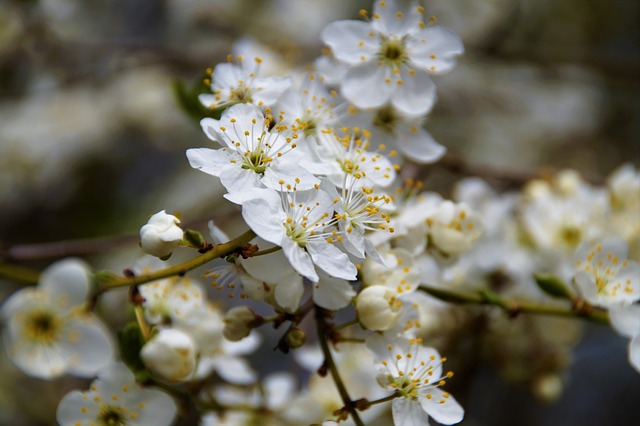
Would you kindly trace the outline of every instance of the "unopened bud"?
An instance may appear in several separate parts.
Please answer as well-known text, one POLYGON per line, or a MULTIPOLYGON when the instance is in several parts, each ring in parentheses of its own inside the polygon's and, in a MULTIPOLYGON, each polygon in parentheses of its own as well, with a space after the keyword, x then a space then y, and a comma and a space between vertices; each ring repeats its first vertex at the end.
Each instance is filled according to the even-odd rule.
POLYGON ((184 233, 184 239, 192 246, 196 248, 201 248, 205 246, 206 242, 204 238, 200 232, 191 229, 187 229, 184 233))
POLYGON ((402 311, 402 305, 400 301, 396 299, 397 294, 392 290, 386 287, 378 285, 374 285, 366 288, 356 297, 356 308, 359 322, 367 329, 381 331, 389 329, 400 315, 402 311))
POLYGON ((289 348, 294 349, 298 348, 304 345, 306 338, 305 332, 297 328, 293 328, 287 333, 286 338, 286 342, 289 348))
POLYGON ((144 226, 140 229, 141 247, 145 253, 164 259, 168 258, 171 254, 173 249, 183 240, 183 231, 179 226, 180 220, 175 216, 166 213, 162 210, 152 216, 144 226))
POLYGON ((259 325, 261 322, 261 317, 257 316, 248 306, 238 306, 232 308, 226 312, 223 319, 224 325, 223 334, 226 339, 230 341, 239 341, 248 336, 252 329, 259 325))
POLYGON ((176 329, 163 329, 147 343, 143 347, 140 354, 144 363, 151 372, 161 378, 170 382, 179 382, 188 380, 194 372, 196 367, 196 356, 197 354, 196 345, 191 337, 184 332, 176 329))
POLYGON ((572 299, 572 294, 565 282, 559 278, 553 275, 547 274, 534 274, 534 278, 539 288, 549 295, 554 297, 572 299))

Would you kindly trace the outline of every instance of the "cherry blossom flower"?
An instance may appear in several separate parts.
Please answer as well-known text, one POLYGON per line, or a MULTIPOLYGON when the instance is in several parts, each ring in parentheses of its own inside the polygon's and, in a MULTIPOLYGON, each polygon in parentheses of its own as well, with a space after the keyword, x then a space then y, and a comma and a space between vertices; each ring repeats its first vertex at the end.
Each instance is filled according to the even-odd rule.
POLYGON ((408 339, 401 336, 391 340, 375 333, 367 339, 366 346, 373 354, 379 369, 377 380, 381 387, 397 392, 397 396, 392 402, 392 409, 393 419, 396 426, 427 425, 429 417, 442 424, 448 425, 458 423, 463 419, 464 412, 462 408, 450 394, 440 389, 453 374, 452 372, 443 373, 442 365, 445 361, 435 349, 427 347, 421 345, 421 339, 408 339))
POLYGON ((90 377, 111 361, 114 354, 113 343, 108 329, 91 313, 84 310, 89 292, 90 270, 84 262, 77 259, 66 259, 53 264, 42 273, 38 287, 22 289, 10 296, 0 310, 0 314, 6 326, 3 337, 10 358, 25 374, 44 379, 51 379, 67 373, 83 377, 90 377))
POLYGON ((320 189, 315 189, 303 192, 281 193, 266 189, 255 188, 247 194, 242 205, 242 214, 245 221, 258 236, 281 247, 285 255, 295 270, 303 276, 314 282, 320 281, 313 265, 317 266, 331 276, 347 280, 355 280, 357 270, 346 254, 331 243, 342 239, 336 230, 330 230, 335 223, 333 216, 334 202, 328 194, 320 189))
POLYGON ((267 107, 273 105, 281 94, 288 88, 291 83, 289 78, 277 77, 261 77, 260 66, 263 60, 259 57, 245 60, 242 56, 237 56, 239 64, 230 62, 217 65, 213 71, 212 80, 210 84, 212 94, 199 94, 199 101, 206 107, 212 109, 233 105, 239 103, 249 103, 261 107, 267 107))
POLYGON ((417 1, 403 2, 393 0, 375 2, 371 22, 350 20, 333 22, 322 31, 322 39, 332 50, 333 54, 337 60, 350 65, 341 85, 343 95, 356 106, 362 108, 378 108, 390 101, 394 107, 408 114, 419 115, 426 114, 433 106, 436 96, 436 88, 429 75, 445 73, 452 69, 456 62, 455 57, 463 52, 463 45, 458 35, 443 27, 436 25, 426 25, 422 20, 424 11, 417 1))
POLYGON ((135 426, 168 426, 172 424, 177 412, 177 406, 171 397, 159 390, 148 388, 142 388, 135 380, 134 376, 124 365, 113 363, 100 372, 97 379, 92 383, 90 390, 85 392, 73 391, 66 395, 61 401, 58 407, 56 417, 61 426, 88 426, 92 425, 135 426))
POLYGON ((296 141, 298 134, 292 131, 286 126, 277 125, 269 131, 269 121, 258 108, 252 105, 240 104, 227 109, 220 120, 206 118, 201 121, 203 129, 209 138, 223 145, 221 149, 196 148, 187 150, 187 156, 192 167, 219 178, 229 193, 225 197, 234 203, 241 203, 243 193, 255 187, 265 187, 277 190, 309 189, 320 182, 312 174, 303 167, 304 155, 297 147, 296 141))
POLYGON ((594 245, 589 243, 585 243, 579 247, 575 255, 575 262, 576 272, 574 280, 584 298, 589 302, 593 304, 606 307, 622 303, 628 304, 640 300, 640 264, 627 259, 627 244, 618 237, 609 237, 594 245))

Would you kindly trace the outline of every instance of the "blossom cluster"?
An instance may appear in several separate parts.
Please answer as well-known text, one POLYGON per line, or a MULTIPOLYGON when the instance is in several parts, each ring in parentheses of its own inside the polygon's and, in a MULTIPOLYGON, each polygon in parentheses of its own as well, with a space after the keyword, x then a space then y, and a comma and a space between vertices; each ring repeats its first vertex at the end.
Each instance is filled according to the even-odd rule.
MULTIPOLYGON (((404 164, 431 164, 441 159, 447 150, 425 130, 425 120, 437 101, 437 76, 453 70, 464 48, 457 34, 426 17, 424 8, 416 0, 376 0, 372 13, 361 12, 361 19, 332 22, 320 35, 328 49, 311 72, 282 68, 282 61, 259 44, 240 44, 227 62, 216 65, 205 79, 208 90, 197 99, 210 113, 199 122, 209 146, 186 150, 187 163, 223 185, 225 200, 236 207, 250 236, 238 246, 212 221, 208 238, 184 227, 180 215, 159 211, 140 230, 140 247, 147 255, 128 268, 121 281, 92 272, 82 260, 62 260, 45 270, 36 287, 21 290, 10 297, 1 308, 6 349, 14 363, 27 374, 48 380, 66 374, 96 379, 87 392, 73 391, 63 398, 56 413, 59 424, 170 425, 180 413, 178 402, 195 404, 202 425, 249 425, 259 417, 261 424, 288 425, 350 421, 356 424, 379 418, 390 405, 394 425, 455 424, 463 420, 465 410, 446 389, 455 374, 447 369, 440 349, 457 319, 464 325, 475 318, 444 302, 473 293, 483 303, 505 307, 504 298, 535 300, 556 308, 570 302, 579 314, 607 313, 614 328, 629 339, 629 361, 640 372, 640 180, 640 171, 625 165, 611 175, 605 186, 592 185, 572 170, 529 182, 520 192, 499 193, 478 177, 459 182, 451 199, 423 188, 421 182, 401 178, 404 164), (312 374, 309 380, 299 381, 290 371, 274 372, 260 380, 258 370, 244 357, 258 350, 263 340, 257 328, 269 322, 284 333, 276 346, 312 374), (111 331, 94 312, 96 300, 116 282, 131 285, 128 307, 134 328, 119 334, 120 362, 111 331), (211 263, 200 278, 187 273, 201 264, 164 264, 177 248, 194 249, 211 263), (314 311, 318 337, 307 342, 303 319, 314 311), (332 315, 338 311, 354 319, 338 327, 332 315)), ((536 342, 549 357, 531 361, 521 369, 519 380, 532 382, 559 376, 566 365, 546 362, 570 346, 539 330, 536 342)), ((496 339, 524 334, 508 318, 488 315, 496 339)), ((502 358, 523 359, 516 336, 502 358)), ((533 320, 526 326, 537 331, 542 326, 533 320)))

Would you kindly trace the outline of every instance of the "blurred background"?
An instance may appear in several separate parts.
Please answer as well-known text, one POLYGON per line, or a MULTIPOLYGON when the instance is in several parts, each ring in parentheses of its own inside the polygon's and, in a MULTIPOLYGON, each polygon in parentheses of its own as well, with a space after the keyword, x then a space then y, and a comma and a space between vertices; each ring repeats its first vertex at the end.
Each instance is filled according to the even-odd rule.
MULTIPOLYGON (((221 188, 215 180, 190 168, 184 150, 209 144, 193 115, 185 111, 204 75, 204 69, 224 60, 236 40, 248 36, 280 52, 293 65, 304 67, 321 53, 320 30, 332 20, 355 18, 360 8, 370 9, 371 1, 319 0, 0 0, 0 254, 19 244, 51 242, 79 238, 119 236, 104 243, 107 248, 122 247, 115 256, 88 256, 95 268, 122 267, 140 254, 135 235, 150 214, 162 209, 183 212, 186 222, 201 229, 212 216, 232 235, 240 228, 235 207, 220 202, 221 188)), ((452 74, 435 78, 440 97, 426 127, 451 153, 442 163, 428 167, 426 187, 448 195, 453 183, 466 173, 455 165, 461 161, 476 166, 527 174, 567 168, 575 168, 597 184, 624 161, 640 165, 640 29, 640 3, 626 0, 433 0, 425 2, 426 12, 461 35, 467 50, 452 74)), ((545 403, 528 387, 504 382, 489 363, 477 362, 453 392, 466 409, 465 425, 632 425, 640 418, 640 379, 626 363, 626 341, 605 327, 592 326, 576 348, 560 399, 545 403)), ((66 391, 83 385, 71 379, 43 382, 25 377, 13 368, 2 353, 0 368, 0 425, 51 425, 57 402, 66 391)), ((32 260, 28 249, 13 260, 34 268, 44 268, 51 259, 32 260)), ((17 288, 2 282, 0 301, 17 288)))

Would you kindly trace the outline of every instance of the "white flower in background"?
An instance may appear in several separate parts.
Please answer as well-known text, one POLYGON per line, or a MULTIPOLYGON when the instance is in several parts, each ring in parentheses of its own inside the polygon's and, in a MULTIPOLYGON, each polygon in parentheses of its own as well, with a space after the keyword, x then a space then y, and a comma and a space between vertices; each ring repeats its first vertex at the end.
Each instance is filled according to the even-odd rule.
POLYGON ((96 425, 123 426, 168 426, 172 424, 177 412, 177 406, 171 397, 159 390, 148 388, 142 388, 135 380, 134 376, 124 365, 113 363, 100 372, 97 379, 92 383, 90 390, 85 392, 73 391, 67 394, 61 401, 57 410, 56 419, 61 426, 96 425))
POLYGON ((358 108, 378 108, 390 101, 393 106, 408 114, 419 115, 426 114, 433 106, 436 96, 436 88, 428 74, 440 74, 450 71, 455 65, 456 61, 455 57, 464 51, 460 38, 453 32, 443 27, 435 25, 426 25, 423 21, 423 9, 416 1, 404 2, 390 0, 375 2, 371 22, 350 20, 333 22, 324 29, 321 36, 324 43, 330 46, 336 59, 351 66, 342 80, 341 90, 344 96, 358 108))
POLYGON ((623 336, 630 338, 628 354, 630 364, 640 373, 640 304, 634 304, 632 305, 616 305, 611 307, 609 311, 612 326, 617 332, 623 336))
POLYGON ((594 240, 605 236, 605 228, 609 211, 608 195, 606 190, 592 187, 582 180, 575 171, 563 171, 557 175, 551 183, 539 180, 532 181, 524 188, 519 210, 521 220, 528 237, 536 248, 541 251, 553 253, 572 254, 582 242, 594 240))
POLYGON ((609 224, 615 234, 625 239, 629 243, 630 251, 636 257, 640 256, 640 171, 631 164, 625 164, 617 169, 607 180, 607 185, 609 189, 612 217, 609 224))
POLYGON ((370 140, 373 146, 380 146, 386 149, 392 159, 397 157, 398 153, 407 158, 418 163, 427 164, 437 162, 446 152, 446 148, 435 141, 431 134, 424 129, 425 116, 408 115, 388 104, 380 108, 361 110, 347 116, 345 120, 346 124, 366 129, 370 132, 370 140))
POLYGON ((139 286, 138 289, 144 300, 142 304, 144 309, 145 317, 150 324, 158 324, 167 323, 178 320, 187 316, 192 312, 202 308, 206 303, 206 297, 202 286, 199 282, 194 281, 187 277, 173 277, 166 279, 157 281, 139 286))
POLYGON ((429 231, 429 244, 434 246, 441 252, 446 255, 458 255, 463 253, 469 249, 474 241, 476 241, 481 234, 482 230, 482 219, 478 213, 473 210, 465 203, 454 203, 448 200, 446 200, 441 203, 433 214, 426 219, 429 231))
POLYGON ((247 193, 242 206, 242 214, 245 221, 258 236, 281 247, 286 257, 296 271, 313 282, 319 281, 314 264, 333 277, 349 280, 355 280, 357 272, 356 268, 345 253, 332 244, 342 238, 336 231, 327 229, 335 224, 335 220, 332 216, 335 203, 326 192, 318 189, 303 192, 281 193, 266 189, 257 188, 247 193))
POLYGON ((580 246, 575 255, 575 263, 576 273, 574 277, 574 281, 582 296, 589 302, 596 305, 606 307, 622 303, 628 304, 640 300, 640 264, 627 259, 627 247, 625 242, 617 237, 610 237, 595 244, 589 243, 584 243, 580 246))
POLYGON ((240 205, 243 193, 255 187, 265 187, 280 191, 297 189, 302 190, 311 188, 320 182, 304 166, 305 154, 297 148, 296 140, 298 135, 287 127, 276 124, 271 131, 268 126, 269 121, 258 108, 252 105, 240 104, 226 110, 220 120, 206 118, 201 121, 203 129, 209 138, 220 143, 224 147, 219 149, 197 148, 187 150, 187 156, 191 166, 206 173, 220 178, 221 182, 229 192, 225 197, 240 205))
POLYGON ((228 341, 239 341, 248 336, 253 328, 257 318, 256 314, 247 306, 234 306, 225 313, 223 320, 224 324, 223 335, 228 341))
POLYGON ((210 426, 227 425, 231 426, 248 425, 258 423, 262 425, 281 426, 288 423, 281 417, 282 413, 290 404, 296 393, 296 380, 292 373, 286 372, 279 372, 267 375, 259 386, 254 386, 250 388, 231 386, 219 386, 211 390, 205 388, 203 399, 206 399, 208 394, 213 394, 216 402, 230 408, 222 416, 211 414, 202 419, 202 426, 210 426), (240 407, 242 411, 233 410, 233 407, 240 407), (253 410, 247 410, 248 406, 253 410))
POLYGON ((180 221, 176 216, 168 214, 163 210, 150 217, 147 223, 140 230, 140 243, 142 248, 145 253, 161 258, 165 258, 171 255, 172 251, 183 240, 183 230, 179 227, 180 221))
POLYGON ((245 59, 239 55, 238 60, 239 64, 229 63, 218 64, 213 71, 211 86, 212 94, 202 94, 198 97, 201 103, 207 108, 214 109, 241 103, 253 104, 260 107, 267 107, 273 105, 281 94, 288 88, 291 83, 289 78, 277 77, 262 77, 260 72, 261 58, 245 59))
MULTIPOLYGON (((335 91, 330 92, 314 74, 308 74, 302 81, 299 87, 291 88, 284 93, 274 108, 281 117, 283 123, 288 125, 302 136, 306 138, 317 136, 320 131, 333 127, 345 111, 342 102, 335 91)), ((301 143, 303 149, 305 144, 301 143)))
POLYGON ((384 388, 397 392, 399 396, 392 400, 392 410, 394 425, 401 426, 428 425, 429 416, 439 423, 448 425, 458 423, 463 420, 464 410, 450 394, 441 390, 447 379, 454 375, 450 372, 443 374, 442 365, 445 361, 435 349, 422 346, 421 339, 409 339, 401 337, 390 340, 380 335, 375 334, 367 338, 366 347, 373 353, 379 370, 377 381, 384 388))
POLYGON ((0 310, 0 315, 5 326, 3 335, 4 343, 10 358, 25 374, 44 379, 51 379, 67 373, 83 377, 91 377, 112 360, 114 353, 113 343, 108 329, 91 313, 85 310, 90 284, 90 270, 84 262, 77 259, 66 259, 53 264, 43 271, 38 286, 21 290, 10 296, 0 310))
POLYGON ((230 383, 244 385, 255 383, 258 378, 257 374, 242 356, 247 355, 255 351, 261 343, 261 337, 254 331, 241 341, 235 342, 231 342, 223 338, 218 344, 205 346, 201 339, 206 336, 193 336, 201 345, 200 357, 196 373, 196 378, 203 379, 213 372, 217 373, 222 379, 230 383))
POLYGON ((196 344, 188 334, 178 329, 165 328, 167 329, 162 329, 147 342, 141 349, 140 355, 145 365, 155 375, 170 382, 182 382, 190 379, 195 371, 197 350, 196 344))
POLYGON ((359 293, 355 301, 356 310, 359 322, 366 328, 370 330, 381 331, 391 328, 395 323, 402 313, 402 302, 399 301, 397 293, 393 290, 387 287, 379 285, 373 285, 366 288, 359 293))

